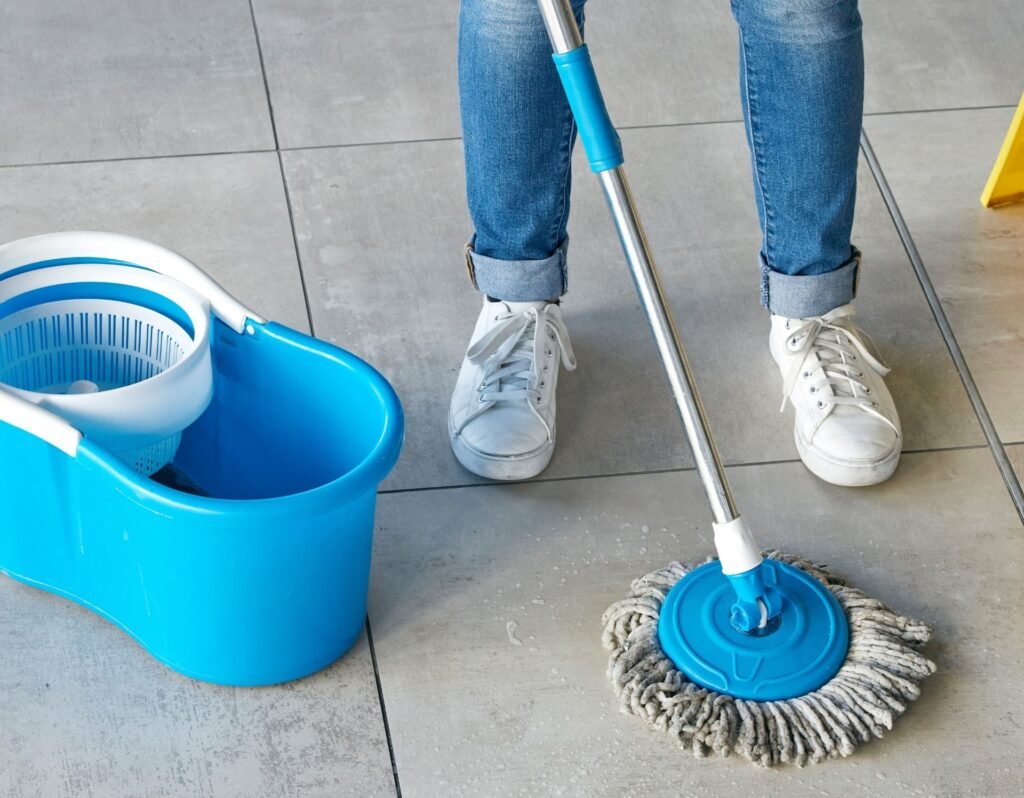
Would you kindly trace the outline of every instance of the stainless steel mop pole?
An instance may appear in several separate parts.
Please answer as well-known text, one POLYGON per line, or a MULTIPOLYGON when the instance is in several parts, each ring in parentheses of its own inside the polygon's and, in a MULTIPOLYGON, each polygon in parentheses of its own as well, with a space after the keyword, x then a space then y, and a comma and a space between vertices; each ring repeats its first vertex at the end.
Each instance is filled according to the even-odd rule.
POLYGON ((621 144, 608 115, 587 47, 582 40, 569 0, 537 0, 554 50, 553 58, 585 148, 590 165, 599 178, 673 394, 714 519, 714 538, 723 574, 728 577, 738 600, 731 606, 731 622, 735 628, 746 633, 763 628, 782 611, 780 595, 765 584, 762 566, 763 558, 744 520, 739 516, 696 384, 662 287, 655 262, 624 171, 621 144))
MULTIPOLYGON (((685 352, 664 294, 657 268, 621 162, 606 169, 596 170, 638 293, 655 339, 693 454, 716 524, 725 524, 737 518, 738 513, 685 352)), ((539 5, 556 56, 581 50, 583 43, 569 0, 539 0, 539 5)), ((577 119, 589 155, 591 151, 578 112, 577 119)))

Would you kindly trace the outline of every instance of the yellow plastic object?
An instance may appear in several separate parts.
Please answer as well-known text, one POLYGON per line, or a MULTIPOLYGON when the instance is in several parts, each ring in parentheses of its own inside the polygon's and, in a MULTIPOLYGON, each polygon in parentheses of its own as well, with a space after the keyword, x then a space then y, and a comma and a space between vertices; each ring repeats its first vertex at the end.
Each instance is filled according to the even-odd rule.
POLYGON ((994 207, 1024 201, 1024 95, 1017 109, 991 174, 981 195, 981 204, 986 207, 994 207))

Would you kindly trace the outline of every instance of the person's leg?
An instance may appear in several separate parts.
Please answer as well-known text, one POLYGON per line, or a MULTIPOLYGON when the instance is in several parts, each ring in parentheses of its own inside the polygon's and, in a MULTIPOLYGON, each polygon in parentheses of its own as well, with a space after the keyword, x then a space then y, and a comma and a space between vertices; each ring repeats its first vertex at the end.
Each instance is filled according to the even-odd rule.
POLYGON ((794 439, 803 462, 819 477, 839 485, 866 485, 883 481, 895 471, 901 451, 901 432, 897 412, 882 377, 889 371, 878 361, 853 322, 850 304, 856 292, 860 254, 851 244, 864 81, 862 35, 857 0, 732 0, 732 9, 740 29, 740 88, 754 180, 754 190, 763 237, 760 254, 762 303, 772 312, 771 351, 783 374, 783 394, 795 407, 794 439))
POLYGON ((775 314, 795 318, 818 316, 848 302, 854 297, 857 263, 850 239, 854 213, 857 163, 862 114, 864 73, 861 22, 856 0, 732 0, 733 13, 740 27, 740 92, 752 162, 755 195, 762 232, 762 302, 775 314))
MULTIPOLYGON (((538 474, 549 463, 555 446, 555 392, 560 365, 572 369, 576 364, 557 300, 567 291, 566 258, 572 150, 576 132, 573 118, 551 57, 551 49, 536 0, 463 0, 460 13, 459 78, 468 203, 475 233, 466 250, 466 264, 475 286, 486 296, 453 392, 448 421, 450 442, 457 459, 474 474, 497 479, 524 479, 538 474)), ((573 0, 581 24, 583 0, 573 0)))
MULTIPOLYGON (((535 0, 463 0, 460 13, 458 66, 468 205, 476 233, 467 249, 467 267, 478 289, 489 296, 512 301, 536 301, 558 298, 566 292, 566 228, 569 212, 572 150, 577 131, 551 56, 551 47, 535 0)), ((578 19, 582 22, 583 0, 575 0, 578 19)))

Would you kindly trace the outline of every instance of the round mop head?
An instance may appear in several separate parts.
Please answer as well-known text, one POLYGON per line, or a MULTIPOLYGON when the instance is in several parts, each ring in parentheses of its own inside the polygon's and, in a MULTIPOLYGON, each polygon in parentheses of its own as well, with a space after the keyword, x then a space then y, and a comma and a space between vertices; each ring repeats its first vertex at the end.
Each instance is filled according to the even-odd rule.
MULTIPOLYGON (((725 757, 735 750, 760 767, 790 762, 799 766, 852 754, 858 744, 880 737, 920 694, 919 682, 935 671, 935 664, 918 651, 932 636, 929 625, 900 615, 817 564, 772 550, 764 558, 790 566, 811 577, 838 602, 848 626, 848 645, 841 663, 833 651, 820 654, 837 660, 825 673, 825 682, 797 697, 756 700, 736 696, 749 695, 759 676, 770 672, 772 664, 750 659, 753 669, 743 690, 719 691, 702 685, 679 669, 663 648, 659 636, 659 618, 672 588, 695 569, 677 562, 634 581, 629 597, 612 605, 604 615, 603 645, 610 650, 609 675, 624 712, 645 718, 650 724, 669 733, 699 758, 714 752, 725 757)), ((771 660, 770 634, 785 632, 779 641, 819 635, 812 617, 800 611, 796 623, 812 620, 803 630, 775 630, 750 644, 765 653, 762 660, 771 660)), ((725 640, 726 630, 712 628, 708 645, 735 649, 743 660, 742 644, 725 640)), ((708 615, 721 593, 692 600, 706 603, 696 614, 708 615)), ((675 615, 676 623, 702 624, 704 620, 685 613, 675 615)), ((688 647, 685 628, 677 631, 688 647)), ((717 675, 713 667, 701 675, 717 675)))

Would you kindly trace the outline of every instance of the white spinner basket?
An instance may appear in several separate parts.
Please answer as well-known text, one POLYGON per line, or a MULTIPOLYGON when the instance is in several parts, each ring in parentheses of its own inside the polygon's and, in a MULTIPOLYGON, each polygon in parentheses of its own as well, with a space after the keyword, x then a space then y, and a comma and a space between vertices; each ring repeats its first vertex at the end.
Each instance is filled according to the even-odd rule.
POLYGON ((151 475, 173 460, 184 430, 202 414, 212 398, 212 369, 209 349, 210 303, 179 282, 141 267, 107 262, 96 265, 86 249, 80 259, 63 257, 56 266, 37 262, 7 271, 9 276, 0 279, 0 382, 3 388, 66 419, 83 434, 96 440, 140 473, 151 475))

